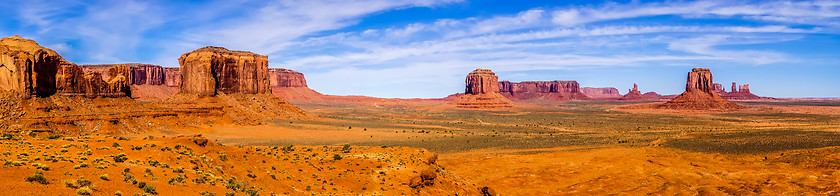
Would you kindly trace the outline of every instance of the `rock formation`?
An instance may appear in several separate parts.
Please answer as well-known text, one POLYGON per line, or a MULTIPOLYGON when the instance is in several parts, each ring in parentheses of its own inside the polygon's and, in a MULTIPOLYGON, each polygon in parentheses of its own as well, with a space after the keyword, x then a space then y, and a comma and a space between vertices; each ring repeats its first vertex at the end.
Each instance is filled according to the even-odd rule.
POLYGON ((585 88, 581 88, 581 92, 585 95, 591 98, 597 99, 608 98, 618 98, 622 97, 622 96, 618 90, 618 89, 611 87, 604 88, 600 88, 584 87, 585 88))
POLYGON ((499 91, 502 95, 512 100, 518 100, 518 101, 535 99, 556 100, 569 100, 573 99, 580 100, 590 99, 580 91, 579 84, 575 81, 527 81, 516 83, 507 81, 503 81, 498 84, 499 91))
POLYGON ((628 93, 618 99, 621 100, 644 100, 649 99, 649 98, 643 95, 638 89, 637 83, 636 85, 634 82, 634 86, 633 88, 628 90, 628 93))
POLYGON ((322 101, 326 98, 329 97, 311 89, 307 85, 306 80, 303 74, 293 70, 278 68, 269 68, 269 74, 271 89, 273 94, 287 101, 309 102, 316 101, 322 101))
POLYGON ((662 95, 655 92, 648 92, 643 94, 643 95, 649 99, 663 99, 666 97, 662 95))
POLYGON ((503 108, 512 106, 512 102, 499 93, 499 85, 498 78, 490 69, 476 69, 468 74, 465 81, 466 85, 465 94, 452 101, 455 106, 461 108, 503 108))
POLYGON ((720 96, 726 99, 731 100, 743 100, 766 99, 771 99, 773 98, 765 97, 760 97, 756 95, 751 93, 749 88, 749 84, 742 85, 738 86, 734 81, 732 84, 732 88, 730 92, 723 91, 719 92, 720 96))
POLYGON ((171 87, 179 87, 180 85, 181 79, 180 68, 170 68, 168 67, 163 69, 165 70, 164 83, 165 85, 171 87))
POLYGON ((725 89, 723 88, 722 84, 718 83, 714 83, 713 86, 713 91, 719 94, 725 93, 725 89))
POLYGON ((180 89, 181 93, 190 94, 195 94, 201 96, 215 96, 217 92, 228 93, 259 94, 271 92, 270 87, 267 56, 260 55, 244 51, 232 51, 224 48, 207 46, 182 55, 179 59, 181 70, 181 80, 180 89))
POLYGON ((152 85, 163 85, 165 82, 165 69, 161 66, 156 65, 140 64, 130 66, 130 80, 132 85, 141 85, 145 84, 152 85))
POLYGON ((686 91, 675 98, 658 106, 659 108, 678 109, 704 110, 709 109, 736 109, 744 107, 725 99, 716 93, 714 92, 712 72, 706 68, 694 68, 688 74, 686 85, 686 91))
POLYGON ((119 97, 131 95, 126 78, 128 70, 124 67, 109 68, 107 77, 100 73, 84 73, 81 67, 67 61, 54 51, 38 45, 35 41, 22 38, 18 36, 14 36, 0 39, 0 89, 14 91, 24 98, 29 98, 34 96, 45 97, 57 94, 72 96, 99 97, 119 97))
POLYGON ((269 72, 270 83, 271 87, 307 87, 306 81, 303 74, 293 70, 278 68, 272 68, 268 70, 269 72))

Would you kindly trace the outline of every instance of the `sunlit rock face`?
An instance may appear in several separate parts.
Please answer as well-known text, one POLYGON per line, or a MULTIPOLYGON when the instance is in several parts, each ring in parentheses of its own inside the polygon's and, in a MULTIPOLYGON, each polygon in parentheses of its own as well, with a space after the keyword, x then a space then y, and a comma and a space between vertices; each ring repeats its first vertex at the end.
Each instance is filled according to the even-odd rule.
POLYGON ((270 86, 267 56, 260 55, 244 51, 232 51, 224 48, 207 46, 182 55, 179 59, 181 79, 180 88, 180 93, 193 94, 201 96, 213 96, 220 92, 223 93, 237 93, 250 94, 271 93, 270 86))

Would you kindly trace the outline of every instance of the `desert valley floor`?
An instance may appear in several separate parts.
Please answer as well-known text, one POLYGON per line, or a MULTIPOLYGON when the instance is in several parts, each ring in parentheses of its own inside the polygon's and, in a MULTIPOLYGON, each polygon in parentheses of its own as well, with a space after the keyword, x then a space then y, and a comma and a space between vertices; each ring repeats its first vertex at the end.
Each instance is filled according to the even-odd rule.
POLYGON ((91 132, 53 136, 48 134, 6 135, 0 142, 0 160, 5 161, 1 183, 5 193, 22 194, 74 194, 89 186, 94 195, 169 194, 182 193, 220 195, 228 193, 270 195, 349 194, 390 195, 401 194, 476 195, 489 191, 504 195, 672 194, 832 194, 840 189, 840 161, 840 101, 737 102, 748 107, 733 111, 698 111, 635 109, 631 106, 653 104, 657 102, 573 101, 561 103, 523 103, 504 110, 475 110, 459 109, 439 101, 388 100, 380 101, 292 102, 307 113, 308 118, 272 118, 256 124, 229 123, 218 121, 204 125, 183 126, 176 123, 162 123, 156 131, 133 132, 124 127, 115 127, 116 132, 91 132), (27 181, 38 175, 44 177, 45 185, 27 181))

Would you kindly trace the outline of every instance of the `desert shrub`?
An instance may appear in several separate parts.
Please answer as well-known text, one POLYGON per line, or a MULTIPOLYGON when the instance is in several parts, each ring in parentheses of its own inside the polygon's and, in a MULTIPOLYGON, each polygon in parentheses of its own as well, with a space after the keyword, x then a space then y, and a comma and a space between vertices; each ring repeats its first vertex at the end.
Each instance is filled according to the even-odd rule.
POLYGON ((88 180, 83 177, 80 177, 76 182, 77 187, 81 187, 90 186, 92 183, 92 181, 88 180))
POLYGON ((185 176, 181 175, 177 175, 174 177, 169 179, 168 182, 171 185, 175 185, 175 183, 184 183, 185 176))
POLYGON ((224 153, 220 153, 219 156, 219 160, 224 161, 228 160, 227 159, 227 155, 224 153))
POLYGON ((351 149, 350 145, 349 144, 345 144, 342 148, 341 151, 345 153, 349 153, 351 149))
POLYGON ((82 187, 78 189, 77 189, 76 193, 79 195, 91 195, 93 191, 93 190, 88 187, 82 187))
POLYGON ((98 177, 103 180, 108 181, 110 180, 107 174, 104 174, 98 177))
POLYGON ((56 134, 54 135, 50 135, 45 138, 45 139, 50 140, 57 139, 61 138, 61 136, 56 134))
POLYGON ((156 190, 154 186, 150 185, 148 185, 148 184, 144 186, 140 189, 147 193, 152 194, 157 194, 156 190))
POLYGON ((215 196, 215 194, 211 192, 207 191, 203 191, 199 192, 200 195, 205 196, 215 196))
POLYGON ((129 138, 123 136, 121 136, 117 138, 119 139, 117 140, 129 140, 129 138))
POLYGON ((118 155, 114 157, 114 161, 120 163, 126 161, 128 159, 126 155, 123 153, 122 153, 118 154, 118 155))
POLYGON ((42 172, 38 171, 37 170, 34 174, 27 177, 26 176, 26 181, 29 182, 36 182, 42 184, 49 184, 48 180, 44 177, 42 172))
POLYGON ((341 160, 342 159, 341 155, 337 154, 334 154, 333 159, 336 160, 341 160))
POLYGON ((37 163, 33 163, 32 166, 33 166, 37 169, 41 169, 42 170, 47 171, 49 170, 49 166, 45 164, 37 163))
POLYGON ((172 172, 177 173, 184 173, 183 169, 184 171, 183 167, 179 166, 178 166, 172 170, 174 171, 172 172))

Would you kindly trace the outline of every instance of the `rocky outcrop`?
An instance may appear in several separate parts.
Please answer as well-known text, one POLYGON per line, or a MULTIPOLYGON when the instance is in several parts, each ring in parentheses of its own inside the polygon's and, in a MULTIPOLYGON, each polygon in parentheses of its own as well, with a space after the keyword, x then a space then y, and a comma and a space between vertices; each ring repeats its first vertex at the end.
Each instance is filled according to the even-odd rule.
POLYGON ((126 67, 108 68, 106 76, 100 72, 92 73, 85 73, 81 67, 67 61, 54 51, 38 45, 35 41, 22 38, 18 36, 14 36, 0 39, 0 89, 14 91, 24 98, 29 98, 34 96, 47 97, 56 94, 72 96, 99 97, 121 97, 130 95, 127 79, 127 71, 126 67))
POLYGON ((170 68, 168 67, 163 69, 165 74, 164 77, 164 83, 166 86, 173 87, 179 87, 181 82, 181 75, 180 68, 170 68))
POLYGON ((618 89, 611 87, 603 88, 583 87, 585 88, 581 88, 581 92, 585 95, 591 98, 596 99, 614 98, 618 98, 622 97, 622 96, 618 90, 618 89))
POLYGON ((468 74, 465 81, 466 85, 465 94, 450 102, 457 107, 462 108, 474 108, 478 109, 493 108, 504 108, 512 106, 512 101, 506 98, 499 93, 499 86, 498 77, 490 69, 476 69, 468 74))
POLYGON ((499 92, 504 96, 510 99, 519 101, 535 99, 556 100, 585 100, 590 99, 580 91, 579 84, 575 81, 527 81, 516 83, 507 81, 499 82, 499 92))
POLYGON ((636 85, 635 83, 633 88, 628 90, 628 93, 618 99, 621 100, 646 100, 650 98, 645 96, 638 90, 638 88, 637 83, 636 85))
POLYGON ((721 110, 736 109, 744 107, 725 99, 716 93, 714 92, 712 72, 706 68, 693 68, 691 72, 688 73, 685 92, 671 100, 658 106, 658 108, 677 109, 702 110, 710 110, 708 109, 721 110))
POLYGON ((111 67, 118 66, 126 66, 129 70, 127 74, 128 81, 130 85, 163 85, 165 82, 165 71, 163 67, 158 65, 131 63, 127 64, 109 64, 87 65, 80 65, 85 73, 89 73, 98 72, 103 74, 103 79, 107 79, 107 72, 111 67))
POLYGON ((180 93, 191 94, 195 94, 201 96, 213 96, 220 92, 225 93, 262 94, 271 92, 270 87, 267 56, 260 55, 244 51, 232 51, 224 48, 207 46, 182 55, 179 59, 181 67, 181 78, 180 93))
POLYGON ((749 84, 742 85, 738 86, 734 81, 732 84, 732 88, 730 92, 722 91, 723 92, 718 92, 721 96, 722 97, 729 100, 745 100, 766 99, 771 99, 773 98, 765 97, 760 97, 756 95, 751 93, 749 88, 749 84))
POLYGON ((715 83, 713 85, 713 91, 719 94, 725 93, 725 90, 722 85, 723 84, 715 83))
POLYGON ((272 68, 268 70, 269 74, 270 83, 271 87, 307 87, 307 84, 303 74, 299 72, 293 70, 278 68, 272 68))

